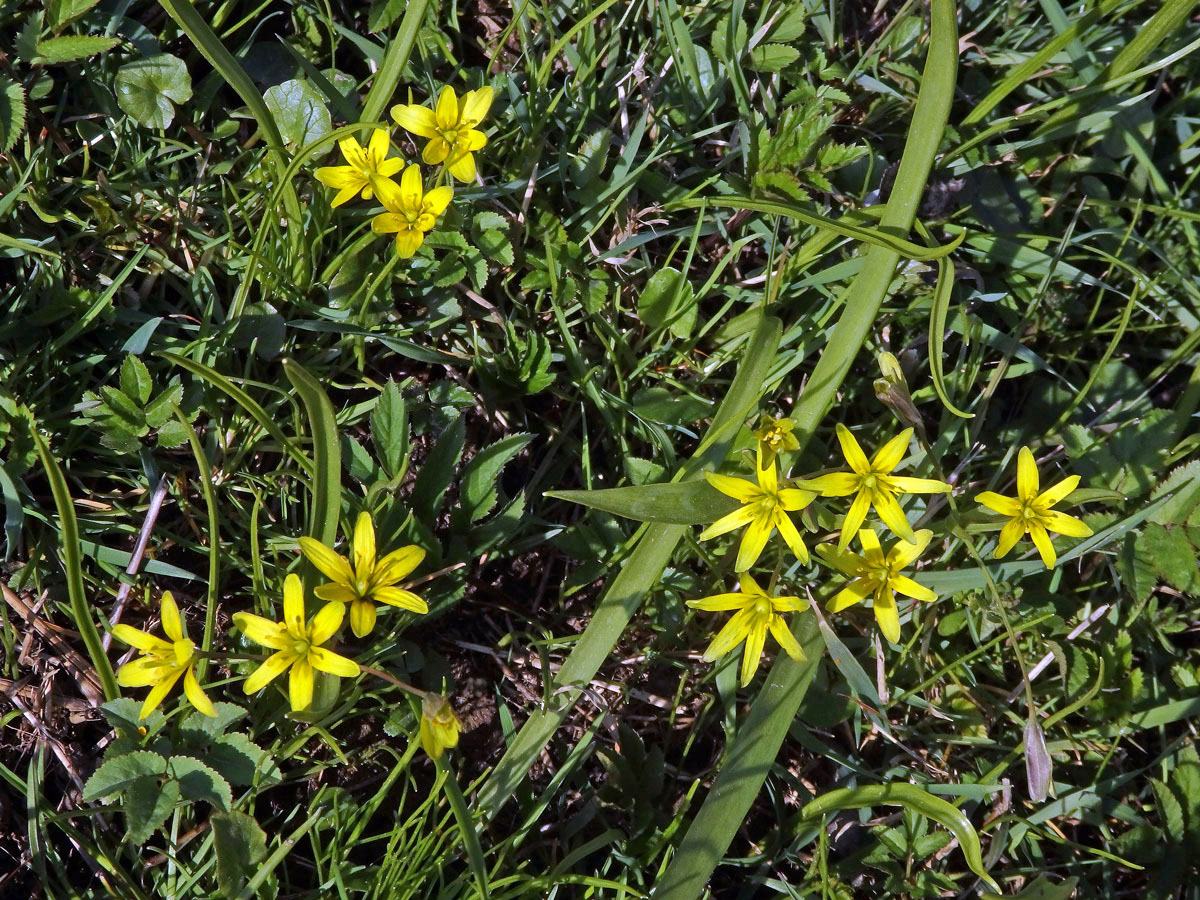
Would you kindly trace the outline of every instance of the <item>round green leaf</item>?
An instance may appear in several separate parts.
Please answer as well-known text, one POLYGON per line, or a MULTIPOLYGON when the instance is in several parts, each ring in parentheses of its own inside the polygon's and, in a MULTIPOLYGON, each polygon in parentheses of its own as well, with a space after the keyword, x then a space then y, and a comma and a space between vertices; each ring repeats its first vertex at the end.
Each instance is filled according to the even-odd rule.
POLYGON ((269 88, 264 95, 265 102, 275 120, 278 130, 288 145, 298 148, 327 135, 332 131, 331 117, 321 94, 306 80, 294 79, 269 88))
POLYGON ((119 69, 116 78, 116 90, 118 102, 122 109, 142 125, 157 128, 167 128, 174 119, 174 103, 184 103, 192 97, 191 80, 183 60, 171 54, 161 54, 126 64, 119 69))

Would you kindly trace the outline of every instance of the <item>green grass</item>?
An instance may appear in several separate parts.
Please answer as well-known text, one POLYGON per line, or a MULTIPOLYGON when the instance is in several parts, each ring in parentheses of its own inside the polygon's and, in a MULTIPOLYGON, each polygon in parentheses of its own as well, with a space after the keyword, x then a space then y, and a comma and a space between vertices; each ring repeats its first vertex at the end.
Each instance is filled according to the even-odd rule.
MULTIPOLYGON (((0 3, 0 455, 7 594, 1 617, 0 896, 163 898, 737 897, 902 898, 987 893, 984 872, 1010 897, 1199 897, 1200 766, 1191 721, 1200 711, 1197 413, 1200 398, 1200 245, 1194 183, 1200 78, 1189 2, 848 4, 627 2, 490 5, 283 2, 55 3, 0 3), (710 666, 700 657, 725 614, 693 613, 684 601, 731 590, 738 536, 698 542, 699 529, 734 507, 705 486, 704 470, 744 476, 759 414, 789 415, 802 445, 782 458, 796 477, 840 464, 834 424, 846 423, 869 450, 910 423, 909 396, 922 428, 903 473, 951 480, 955 495, 910 503, 908 520, 936 534, 915 576, 940 598, 903 611, 900 644, 880 638, 869 607, 791 616, 808 662, 775 652, 741 689, 737 653, 710 666), (427 553, 415 576, 427 617, 385 608, 366 639, 341 632, 337 651, 453 702, 466 730, 436 766, 417 745, 420 697, 380 677, 319 681, 313 709, 290 713, 285 689, 241 692, 260 650, 231 626, 239 610, 278 618, 285 574, 323 583, 295 543, 307 534, 340 548, 362 510, 373 514, 381 552, 416 543, 427 553), (495 89, 478 184, 464 186, 412 261, 370 229, 375 200, 332 207, 314 168, 343 164, 335 141, 389 120, 393 103, 425 103, 444 86, 495 89), (141 688, 92 713, 125 657, 100 643, 123 583, 130 597, 119 620, 158 634, 159 594, 171 589, 207 658, 198 671, 222 714, 215 723, 189 712, 178 688, 138 732, 141 688), (1027 541, 994 562, 998 520, 972 502, 983 489, 1012 495, 1019 447, 1032 447, 1045 485, 1077 473, 1083 484, 1068 505, 1097 535, 1056 541, 1060 564, 1048 571, 1027 541), (882 353, 895 354, 906 378, 880 381, 882 353), (150 535, 139 572, 125 572, 142 530, 150 535), (169 498, 152 522, 146 513, 161 476, 169 498)), ((836 588, 828 568, 800 566, 774 537, 755 575, 824 604, 836 588)), ((836 533, 845 502, 825 497, 802 513, 809 548, 836 533)), ((424 143, 391 126, 395 154, 417 161, 424 143)))

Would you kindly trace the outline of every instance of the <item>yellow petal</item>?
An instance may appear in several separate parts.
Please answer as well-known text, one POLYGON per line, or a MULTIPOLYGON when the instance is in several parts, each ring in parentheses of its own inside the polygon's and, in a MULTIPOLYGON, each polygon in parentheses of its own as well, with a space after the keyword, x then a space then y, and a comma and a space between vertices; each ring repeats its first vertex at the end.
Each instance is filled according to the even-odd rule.
POLYGON ((861 490, 854 498, 841 526, 841 533, 838 544, 838 549, 843 550, 847 547, 865 519, 870 508, 871 498, 869 491, 861 490))
POLYGON ((287 636, 286 629, 282 624, 250 613, 239 612, 233 615, 234 624, 252 641, 270 649, 281 650, 291 645, 287 636))
POLYGON ((749 628, 746 637, 741 666, 741 686, 746 686, 752 679, 761 662, 769 620, 761 616, 756 616, 754 624, 749 628))
POLYGON ((373 171, 378 171, 379 166, 387 157, 390 147, 389 135, 386 130, 377 128, 373 130, 367 151, 368 168, 373 171))
POLYGON ((751 575, 747 572, 743 572, 738 575, 739 586, 742 592, 748 596, 748 601, 767 596, 766 594, 751 575))
POLYGON ((371 517, 368 512, 362 511, 358 517, 352 541, 352 552, 353 566, 358 578, 369 578, 374 569, 376 560, 376 546, 374 529, 371 517))
POLYGON ((298 575, 290 572, 285 579, 283 590, 283 609, 284 615, 282 623, 291 636, 299 638, 305 635, 305 609, 303 585, 298 575))
POLYGON ((372 218, 371 227, 373 232, 379 234, 393 233, 408 230, 409 224, 406 218, 399 214, 389 212, 378 214, 372 218))
POLYGON ((881 632, 890 643, 898 643, 900 638, 900 628, 897 608, 894 594, 889 589, 876 593, 873 604, 875 616, 881 632))
POLYGON ((752 620, 751 611, 743 609, 736 613, 717 634, 706 649, 703 657, 706 662, 712 662, 729 652, 745 639, 748 628, 752 620))
POLYGON ((889 473, 899 465, 906 453, 914 430, 910 427, 889 440, 875 453, 870 466, 873 471, 884 473, 889 473))
POLYGON ((975 501, 990 510, 1006 517, 1012 517, 1019 514, 1021 507, 1020 501, 994 492, 987 491, 975 496, 975 501))
POLYGON ((762 492, 758 485, 745 479, 720 474, 707 471, 703 473, 706 480, 715 488, 722 493, 735 499, 742 503, 748 503, 761 497, 762 492))
POLYGON ((1039 495, 1036 502, 1042 508, 1052 507, 1072 493, 1080 482, 1080 475, 1071 475, 1039 495))
POLYGON ((1020 499, 1027 502, 1037 497, 1039 490, 1039 478, 1035 460, 1031 450, 1027 447, 1021 447, 1018 456, 1017 492, 1020 499))
POLYGON ((996 549, 994 553, 994 558, 999 559, 1004 557, 1020 539, 1025 532, 1021 519, 1013 518, 1005 524, 1001 530, 996 549))
POLYGON ((729 532, 748 524, 756 518, 758 514, 755 505, 746 505, 723 517, 710 525, 700 533, 697 540, 706 540, 729 532))
POLYGON ((1093 530, 1079 519, 1056 511, 1050 510, 1042 514, 1042 522, 1048 530, 1070 537, 1087 537, 1093 535, 1093 530))
POLYGON ((112 627, 113 636, 124 643, 142 651, 168 654, 172 652, 172 645, 158 637, 136 629, 126 624, 119 624, 112 627))
POLYGON ((844 456, 848 464, 854 472, 860 475, 868 474, 871 470, 869 462, 856 439, 847 427, 839 422, 836 426, 836 434, 844 456))
POLYGON ((185 672, 184 683, 185 694, 193 707, 206 716, 215 717, 217 712, 211 701, 202 690, 191 667, 185 672))
POLYGON ((373 602, 362 600, 357 600, 350 605, 350 618, 351 630, 355 636, 361 638, 366 636, 373 630, 376 620, 376 611, 373 602))
POLYGON ((816 498, 817 494, 813 492, 791 488, 783 488, 779 493, 780 504, 783 509, 789 511, 797 511, 805 508, 816 498))
MULTIPOLYGON (((402 170, 405 164, 403 159, 394 157, 392 158, 384 159, 379 165, 377 169, 378 176, 389 179, 394 175, 402 170)), ((378 193, 378 186, 376 190, 378 193)))
POLYGON ((851 473, 830 473, 810 479, 801 479, 794 482, 796 487, 807 491, 812 491, 823 497, 831 497, 846 496, 858 492, 861 482, 861 477, 851 473))
POLYGON ((341 151, 349 166, 361 171, 367 169, 367 162, 365 150, 354 137, 349 137, 339 140, 338 144, 341 151))
POLYGON ((300 537, 298 543, 301 551, 325 576, 333 581, 349 584, 353 582, 354 574, 347 559, 320 542, 310 537, 300 537))
POLYGON ((408 105, 396 105, 391 108, 391 115, 398 125, 413 134, 425 138, 433 138, 436 133, 436 118, 433 110, 414 104, 408 105))
POLYGON ((420 565, 426 554, 425 550, 415 545, 407 545, 389 553, 382 558, 376 568, 373 583, 380 586, 393 584, 402 580, 420 565))
POLYGON ((420 231, 408 229, 410 230, 402 230, 397 232, 395 243, 398 257, 406 259, 410 258, 415 254, 422 244, 424 239, 423 235, 420 231))
POLYGON ((911 598, 924 602, 930 602, 937 599, 937 593, 906 576, 898 575, 891 579, 890 586, 897 592, 911 598))
POLYGON ((336 167, 321 167, 316 169, 314 174, 318 181, 329 187, 341 190, 351 190, 353 195, 366 184, 367 180, 359 170, 349 166, 338 166, 336 167))
POLYGON ((493 101, 493 90, 489 85, 479 89, 467 92, 459 101, 459 121, 470 126, 474 126, 485 118, 493 101))
POLYGON ((144 687, 160 682, 174 667, 170 664, 165 662, 160 659, 143 657, 129 662, 121 666, 117 673, 118 684, 123 687, 144 687))
POLYGON ((324 672, 342 677, 355 677, 361 672, 357 663, 350 659, 323 648, 315 647, 310 650, 309 657, 312 667, 324 672))
POLYGON ((307 659, 299 659, 291 668, 289 675, 289 695, 292 712, 299 712, 308 708, 312 701, 314 683, 313 668, 307 659))
POLYGON ((477 171, 475 162, 472 153, 456 147, 452 156, 448 156, 449 161, 447 165, 447 169, 451 175, 460 182, 467 183, 475 181, 477 171))
POLYGON ((256 693, 284 671, 298 659, 297 653, 290 650, 281 650, 273 654, 256 669, 246 680, 243 685, 243 690, 246 695, 256 693))
POLYGON ((345 584, 331 583, 316 587, 313 592, 317 598, 328 602, 349 603, 358 599, 356 592, 345 584))
POLYGON ((420 614, 428 613, 428 605, 424 600, 412 592, 394 587, 382 587, 373 592, 374 599, 379 602, 398 607, 420 614))
POLYGON ((857 604, 873 593, 874 587, 870 580, 859 578, 846 585, 826 606, 827 610, 831 612, 839 612, 857 604))
POLYGON ((1051 539, 1042 525, 1031 523, 1029 527, 1029 533, 1043 561, 1047 568, 1053 568, 1057 558, 1051 539))
POLYGON ((451 148, 449 144, 440 136, 435 136, 426 145, 422 152, 422 161, 429 165, 438 165, 444 162, 449 155, 451 148))
POLYGON ((933 532, 927 528, 916 532, 913 541, 900 541, 887 553, 887 563, 895 570, 900 569, 912 564, 927 548, 933 536, 933 532))
POLYGON ((313 617, 307 629, 307 638, 310 644, 322 644, 334 635, 342 623, 345 612, 345 605, 338 602, 331 602, 324 605, 313 617))
POLYGON ((419 741, 422 748, 430 758, 437 760, 442 755, 445 749, 434 730, 431 721, 422 715, 419 726, 419 741))
POLYGON ((419 166, 414 164, 407 167, 401 176, 399 201, 402 212, 406 214, 415 214, 420 211, 423 192, 423 186, 419 166))
POLYGON ((775 465, 773 461, 761 466, 762 458, 756 458, 756 476, 760 494, 768 494, 773 495, 778 493, 778 479, 775 465))
POLYGON ((170 591, 165 591, 161 599, 160 614, 164 632, 172 642, 181 641, 184 637, 183 624, 179 609, 170 591))
POLYGON ((147 718, 153 710, 159 706, 183 673, 183 669, 174 669, 171 674, 153 686, 145 699, 139 715, 139 720, 147 718))
POLYGON ((740 609, 746 606, 752 600, 743 592, 731 592, 713 595, 705 598, 686 601, 686 605, 692 608, 710 612, 740 609))
POLYGON ((459 152, 471 153, 482 149, 487 143, 487 136, 483 132, 473 129, 468 131, 460 131, 458 140, 456 143, 456 150, 459 152))
POLYGON ((832 544, 820 544, 816 549, 817 554, 828 564, 844 574, 853 577, 859 576, 865 566, 865 561, 856 554, 838 549, 832 544))
POLYGON ((758 515, 753 521, 749 523, 743 535, 735 563, 735 571, 740 572, 748 570, 759 558, 773 530, 773 518, 769 513, 765 515, 758 515))
POLYGON ((802 564, 806 565, 810 562, 810 557, 801 535, 786 513, 777 509, 775 523, 783 539, 802 564))
POLYGON ((889 492, 878 490, 872 498, 874 507, 881 520, 895 534, 911 542, 914 538, 912 529, 895 496, 889 492))
POLYGON ((917 478, 904 476, 888 476, 887 482, 894 491, 901 493, 946 493, 951 492, 953 488, 950 484, 934 479, 917 478))
POLYGON ((800 645, 782 618, 778 616, 772 616, 768 626, 772 635, 786 653, 796 662, 801 662, 805 660, 805 655, 800 645))
MULTIPOLYGON (((388 212, 403 217, 408 213, 403 206, 403 193, 400 185, 390 178, 377 178, 374 186, 380 202, 388 212)), ((388 231, 395 231, 397 228, 389 228, 388 231)))
POLYGON ((423 196, 422 211, 436 218, 444 212, 453 198, 453 189, 448 186, 442 186, 433 189, 423 196))
POLYGON ((864 552, 866 560, 870 561, 874 557, 878 557, 883 558, 882 549, 877 533, 872 529, 859 529, 858 534, 859 540, 864 552))
POLYGON ((434 109, 436 123, 440 131, 447 131, 453 129, 459 124, 459 106, 454 90, 449 86, 444 86, 440 93, 434 109))

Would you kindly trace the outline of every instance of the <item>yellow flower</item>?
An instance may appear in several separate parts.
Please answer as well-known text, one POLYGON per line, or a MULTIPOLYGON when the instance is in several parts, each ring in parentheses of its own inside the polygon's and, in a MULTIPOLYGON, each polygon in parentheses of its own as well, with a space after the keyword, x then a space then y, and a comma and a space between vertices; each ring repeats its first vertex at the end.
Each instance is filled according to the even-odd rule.
POLYGON ((431 758, 438 759, 446 750, 457 746, 462 727, 449 702, 445 697, 434 694, 425 694, 422 705, 422 714, 419 727, 419 740, 422 747, 431 758))
POLYGON ((375 602, 380 602, 422 614, 429 612, 427 603, 414 593, 394 586, 418 566, 426 554, 422 548, 412 545, 400 548, 377 560, 374 528, 370 514, 364 511, 359 515, 351 544, 352 564, 348 559, 315 539, 304 537, 298 539, 301 551, 331 582, 317 587, 313 593, 320 599, 350 605, 351 629, 356 636, 363 637, 373 629, 376 619, 375 602))
POLYGON ((139 719, 145 719, 162 701, 179 679, 183 675, 185 695, 194 707, 206 716, 216 716, 215 708, 201 688, 194 673, 196 646, 186 635, 179 610, 171 592, 166 591, 161 598, 161 617, 163 630, 169 640, 164 640, 124 624, 113 626, 113 636, 140 651, 141 657, 121 666, 117 674, 118 683, 125 687, 139 687, 152 686, 139 714, 139 719))
POLYGON ((419 166, 411 165, 404 171, 399 187, 392 181, 379 181, 376 185, 379 199, 387 211, 372 218, 372 230, 376 233, 395 233, 397 252, 402 259, 412 257, 423 242, 425 233, 433 229, 437 218, 446 209, 453 197, 453 190, 448 186, 435 187, 428 192, 424 192, 419 166))
POLYGON ((775 419, 767 415, 763 415, 758 429, 753 432, 758 442, 765 464, 773 461, 777 453, 785 451, 794 451, 799 449, 799 441, 793 433, 794 423, 787 418, 775 419))
POLYGON ((780 488, 774 462, 765 465, 761 451, 756 458, 757 483, 740 478, 708 472, 703 473, 708 482, 719 491, 741 502, 743 506, 707 527, 699 536, 699 540, 705 540, 731 531, 744 525, 748 526, 743 536, 734 569, 740 572, 748 570, 759 557, 773 531, 777 528, 790 548, 803 563, 808 564, 809 554, 801 536, 786 512, 805 508, 816 496, 812 492, 790 488, 780 488))
POLYGON ((1006 555, 1025 533, 1029 533, 1046 567, 1054 567, 1057 556, 1047 531, 1051 531, 1071 537, 1086 537, 1093 534, 1093 530, 1077 518, 1051 509, 1076 489, 1081 477, 1073 474, 1044 492, 1039 493, 1039 476, 1033 455, 1029 447, 1022 447, 1018 453, 1017 498, 1011 498, 989 491, 979 494, 974 500, 992 511, 1011 518, 1002 528, 994 556, 998 559, 1006 555))
POLYGON ((688 606, 707 611, 739 610, 713 639, 704 653, 704 660, 711 663, 745 641, 741 665, 741 686, 748 685, 759 666, 768 630, 793 660, 804 661, 805 655, 780 613, 803 610, 807 601, 795 596, 769 596, 747 573, 739 575, 740 591, 715 595, 702 599, 686 601, 688 606))
POLYGON ((847 547, 872 506, 884 524, 897 535, 910 542, 914 540, 914 534, 896 497, 897 493, 944 493, 953 490, 950 484, 935 480, 891 475, 904 456, 914 429, 906 429, 890 440, 869 461, 850 430, 840 423, 836 427, 837 436, 846 460, 852 472, 832 473, 795 482, 798 487, 818 492, 821 496, 834 497, 856 494, 843 522, 838 549, 843 550, 847 547))
POLYGON ((311 706, 314 684, 314 669, 346 678, 359 675, 359 667, 356 662, 320 646, 334 635, 342 623, 345 608, 339 603, 327 603, 305 626, 304 611, 304 590, 299 576, 291 572, 284 582, 284 617, 282 622, 275 622, 259 616, 243 612, 235 613, 233 617, 235 624, 250 640, 276 651, 244 683, 243 690, 248 695, 258 691, 290 667, 289 693, 292 710, 298 712, 311 706))
POLYGON ((444 86, 433 109, 413 104, 392 106, 391 114, 397 123, 412 134, 429 139, 421 155, 426 164, 435 165, 445 162, 447 169, 453 177, 463 182, 475 181, 476 167, 472 153, 487 145, 486 135, 474 128, 489 112, 493 96, 492 87, 487 87, 468 92, 458 99, 452 87, 444 86))
POLYGON ((868 597, 872 597, 875 617, 882 633, 892 643, 899 642, 900 630, 895 592, 925 602, 936 600, 936 593, 898 572, 914 562, 927 547, 932 537, 932 531, 925 529, 916 532, 913 541, 898 541, 885 556, 875 531, 863 528, 858 533, 864 553, 863 557, 827 544, 817 547, 817 553, 829 564, 852 579, 826 606, 829 611, 838 612, 856 604, 868 597))
POLYGON ((353 136, 339 141, 339 146, 348 165, 318 168, 314 174, 320 182, 339 191, 330 205, 336 207, 348 201, 361 191, 362 198, 368 200, 379 191, 382 184, 395 184, 389 179, 403 168, 403 161, 398 158, 387 158, 389 147, 388 132, 382 129, 374 129, 367 148, 363 148, 353 136))

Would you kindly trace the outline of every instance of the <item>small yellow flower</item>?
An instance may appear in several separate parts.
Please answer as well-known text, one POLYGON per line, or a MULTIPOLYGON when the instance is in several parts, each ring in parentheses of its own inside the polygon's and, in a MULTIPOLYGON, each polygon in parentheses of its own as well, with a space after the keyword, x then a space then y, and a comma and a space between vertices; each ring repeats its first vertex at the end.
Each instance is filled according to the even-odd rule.
POLYGON ((1070 537, 1086 537, 1093 534, 1093 530, 1077 518, 1051 509, 1075 490, 1080 480, 1078 475, 1069 476, 1044 492, 1039 493, 1039 476, 1033 455, 1029 447, 1022 447, 1018 453, 1017 498, 1011 498, 989 491, 977 495, 975 501, 995 512, 1011 518, 1002 528, 994 555, 998 559, 1006 555, 1024 534, 1029 534, 1048 568, 1054 566, 1057 558, 1048 530, 1070 537))
POLYGON ((490 86, 471 91, 458 98, 451 87, 445 86, 440 93, 434 109, 412 104, 392 106, 391 114, 397 123, 412 134, 429 139, 422 153, 423 162, 430 165, 444 163, 452 176, 462 182, 472 182, 476 176, 476 165, 472 154, 486 145, 487 137, 475 128, 489 112, 494 92, 490 86))
POLYGON ((821 496, 834 497, 856 494, 843 522, 838 549, 845 550, 873 506, 882 522, 897 535, 910 542, 914 540, 914 534, 896 497, 897 493, 944 493, 953 490, 950 484, 935 480, 891 475, 904 456, 914 429, 906 429, 890 440, 869 461, 850 430, 840 423, 836 427, 837 436, 851 473, 832 473, 795 482, 798 487, 818 492, 821 496))
POLYGON ((794 423, 788 419, 775 419, 767 415, 763 415, 758 429, 753 432, 763 456, 764 463, 771 463, 779 452, 799 450, 799 440, 793 435, 794 423))
POLYGON ((792 488, 780 488, 774 461, 765 465, 762 452, 756 455, 757 483, 740 478, 708 472, 703 473, 708 482, 719 491, 739 501, 743 506, 707 527, 698 537, 702 541, 726 533, 742 526, 747 526, 740 545, 734 569, 740 572, 748 570, 758 558, 774 530, 778 528, 785 541, 802 563, 808 564, 809 553, 799 532, 786 513, 803 509, 814 499, 815 494, 809 491, 792 488))
POLYGON ((336 207, 348 201, 361 191, 362 199, 369 200, 380 191, 380 186, 385 183, 395 185, 390 179, 404 166, 400 158, 387 158, 389 147, 388 132, 382 129, 374 129, 368 147, 363 148, 353 136, 339 141, 339 146, 348 165, 317 168, 314 176, 322 183, 339 191, 330 205, 336 207))
POLYGON ((179 679, 183 675, 185 695, 194 707, 206 716, 216 716, 215 708, 201 688, 194 673, 196 646, 186 635, 179 610, 171 592, 166 591, 161 598, 161 617, 163 630, 169 640, 164 640, 124 624, 113 626, 113 636, 140 651, 141 657, 121 666, 117 674, 118 683, 125 687, 139 687, 152 686, 139 714, 139 719, 145 719, 162 701, 179 679))
POLYGON ((932 531, 925 529, 916 532, 913 541, 898 541, 885 556, 875 531, 863 528, 858 534, 865 555, 861 556, 827 544, 818 546, 816 551, 827 563, 852 579, 826 606, 829 611, 838 612, 856 604, 868 597, 872 597, 875 616, 881 632, 892 643, 899 642, 900 630, 895 592, 926 603, 935 600, 937 593, 898 573, 923 554, 932 537, 932 531))
POLYGON ((290 667, 289 694, 292 710, 297 712, 308 708, 312 703, 315 670, 343 677, 353 677, 360 673, 356 662, 320 646, 336 633, 343 620, 344 606, 336 602, 327 603, 305 626, 304 611, 304 590, 299 576, 291 572, 284 582, 284 617, 282 622, 275 622, 259 616, 243 612, 235 613, 233 617, 235 624, 250 640, 276 651, 244 682, 243 689, 247 696, 258 691, 290 667))
POLYGON ((351 630, 358 637, 364 637, 373 629, 376 619, 375 602, 380 602, 422 614, 429 612, 427 603, 414 593, 394 586, 419 566, 426 552, 416 545, 402 547, 377 560, 374 528, 370 514, 364 511, 359 515, 351 544, 352 562, 315 539, 304 537, 298 539, 301 551, 331 582, 317 587, 313 592, 319 599, 350 605, 351 630))
POLYGON ((688 606, 706 611, 738 610, 713 639, 704 653, 705 661, 712 662, 734 649, 740 642, 745 641, 741 665, 740 681, 742 686, 747 685, 753 677, 761 661, 766 635, 769 631, 788 655, 797 662, 805 660, 804 653, 780 613, 804 610, 807 601, 795 596, 769 596, 747 573, 739 575, 740 591, 715 595, 702 599, 686 601, 688 606))
POLYGON ((431 758, 438 759, 446 750, 457 746, 462 727, 447 698, 434 694, 425 694, 422 705, 422 714, 419 727, 419 739, 421 746, 431 758))
POLYGON ((379 181, 376 186, 379 199, 387 211, 373 217, 371 226, 374 233, 396 233, 396 250, 401 258, 411 258, 423 242, 425 233, 433 229, 437 219, 446 209, 453 197, 453 190, 448 186, 436 187, 424 193, 419 167, 411 164, 404 172, 399 186, 390 181, 379 181))

